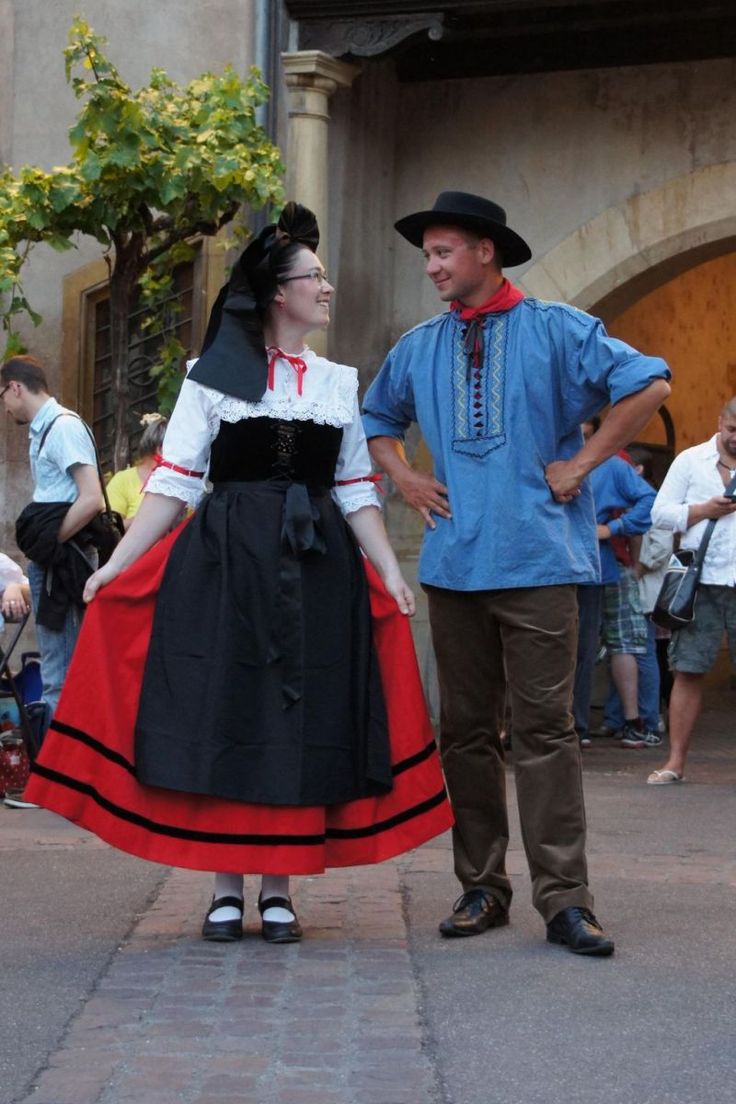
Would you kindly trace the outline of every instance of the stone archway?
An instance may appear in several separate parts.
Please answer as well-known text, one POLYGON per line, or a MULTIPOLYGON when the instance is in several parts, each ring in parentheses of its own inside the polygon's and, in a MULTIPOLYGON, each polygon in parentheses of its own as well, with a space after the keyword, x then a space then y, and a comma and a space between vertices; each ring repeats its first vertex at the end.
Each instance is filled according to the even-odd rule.
POLYGON ((673 180, 653 191, 632 196, 621 206, 610 208, 574 231, 527 270, 520 283, 531 294, 543 299, 559 300, 599 314, 604 320, 620 313, 645 294, 695 265, 736 249, 736 206, 725 198, 736 196, 736 162, 709 166, 673 180))
POLYGON ((603 318, 610 332, 646 352, 663 356, 674 370, 675 388, 667 408, 643 431, 641 439, 661 453, 661 465, 665 470, 674 452, 706 438, 714 431, 716 415, 722 403, 736 391, 736 325, 731 305, 736 293, 736 206, 726 199, 736 194, 736 163, 713 166, 674 180, 645 195, 631 197, 623 206, 609 209, 581 227, 542 258, 525 275, 523 285, 535 295, 570 302, 603 318))

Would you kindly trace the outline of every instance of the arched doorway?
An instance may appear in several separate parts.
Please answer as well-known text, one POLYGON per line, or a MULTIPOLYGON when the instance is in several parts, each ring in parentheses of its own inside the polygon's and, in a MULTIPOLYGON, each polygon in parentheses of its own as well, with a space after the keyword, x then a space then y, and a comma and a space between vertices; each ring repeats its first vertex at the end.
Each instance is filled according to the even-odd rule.
POLYGON ((652 192, 631 197, 623 206, 609 209, 574 232, 528 270, 522 281, 527 290, 541 298, 562 299, 602 317, 609 331, 648 353, 663 356, 673 370, 673 393, 665 409, 641 432, 639 440, 657 454, 660 468, 677 452, 713 435, 722 404, 736 391, 736 216, 722 199, 736 190, 736 164, 714 165, 674 180, 652 192))

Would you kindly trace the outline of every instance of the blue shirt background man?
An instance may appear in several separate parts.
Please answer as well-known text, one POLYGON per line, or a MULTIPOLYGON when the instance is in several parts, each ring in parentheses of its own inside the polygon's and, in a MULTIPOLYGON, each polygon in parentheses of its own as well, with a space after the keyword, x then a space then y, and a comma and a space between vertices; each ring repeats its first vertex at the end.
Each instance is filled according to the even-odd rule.
POLYGON ((395 226, 408 241, 423 249, 426 272, 451 310, 407 332, 391 351, 364 400, 364 422, 373 458, 427 523, 418 574, 427 593, 441 696, 440 750, 456 821, 453 836, 455 871, 464 892, 439 930, 446 936, 474 935, 507 922, 512 890, 505 869, 508 823, 500 732, 507 674, 513 717, 517 792, 535 904, 547 925, 547 938, 578 953, 604 955, 614 950, 593 915, 585 859, 585 826, 579 750, 570 709, 576 650, 576 584, 599 582, 599 557, 592 497, 584 477, 636 435, 669 393, 667 365, 609 337, 599 321, 571 307, 524 297, 503 276, 502 265, 522 264, 532 256, 526 242, 506 225, 505 211, 487 199, 459 192, 444 192, 431 210, 404 217, 395 226), (434 461, 434 475, 414 471, 405 460, 403 437, 412 420, 418 423, 434 461), (610 402, 614 406, 600 431, 583 446, 580 423, 610 402))
POLYGON ((573 710, 576 731, 582 747, 591 744, 588 733, 594 664, 600 646, 601 632, 609 654, 612 677, 622 703, 623 712, 622 747, 640 748, 662 742, 655 732, 646 730, 639 714, 637 656, 646 656, 649 643, 649 628, 641 609, 637 579, 633 568, 620 568, 610 538, 642 535, 651 528, 651 510, 656 492, 625 459, 614 455, 592 471, 589 479, 594 501, 601 562, 600 584, 578 587, 578 651, 573 697, 573 710))
MULTIPOLYGON (((70 503, 59 530, 57 538, 60 544, 70 540, 100 512, 103 503, 94 446, 81 419, 59 404, 50 394, 43 366, 32 356, 14 356, 0 367, 0 392, 7 412, 17 424, 26 424, 29 428, 29 456, 34 485, 33 503, 70 503)), ((80 628, 80 611, 70 606, 60 630, 54 630, 36 622, 36 634, 40 652, 44 699, 52 715, 56 707, 80 628)), ((37 613, 46 570, 42 564, 28 562, 28 573, 34 614, 37 613)))

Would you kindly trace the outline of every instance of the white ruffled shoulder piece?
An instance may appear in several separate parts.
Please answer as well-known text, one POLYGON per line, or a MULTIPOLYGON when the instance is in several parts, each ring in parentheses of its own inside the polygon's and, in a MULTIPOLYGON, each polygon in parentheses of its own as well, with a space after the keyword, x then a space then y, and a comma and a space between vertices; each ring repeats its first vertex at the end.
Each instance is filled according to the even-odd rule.
POLYGON ((303 377, 303 395, 297 395, 296 373, 289 363, 279 359, 275 366, 273 389, 268 389, 257 403, 248 402, 206 387, 201 387, 211 401, 209 419, 212 430, 216 433, 220 421, 235 423, 245 419, 265 416, 287 420, 311 420, 320 425, 329 425, 339 428, 351 424, 355 415, 355 400, 358 390, 358 373, 354 367, 329 361, 306 348, 301 355, 308 367, 303 377))

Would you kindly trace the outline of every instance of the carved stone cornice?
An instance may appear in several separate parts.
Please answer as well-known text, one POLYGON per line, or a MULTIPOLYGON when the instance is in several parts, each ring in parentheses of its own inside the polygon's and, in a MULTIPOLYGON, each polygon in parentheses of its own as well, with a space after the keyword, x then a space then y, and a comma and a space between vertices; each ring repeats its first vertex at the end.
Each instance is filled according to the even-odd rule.
POLYGON ((336 57, 348 54, 358 57, 374 57, 387 52, 400 43, 413 35, 426 31, 430 40, 437 41, 443 37, 443 14, 436 13, 417 13, 412 17, 394 16, 371 19, 353 19, 321 21, 305 20, 299 23, 299 42, 301 50, 316 49, 336 57))
POLYGON ((359 73, 360 68, 341 61, 326 52, 315 49, 281 53, 284 77, 291 86, 300 83, 307 85, 311 80, 331 83, 330 94, 338 87, 348 87, 359 73))

